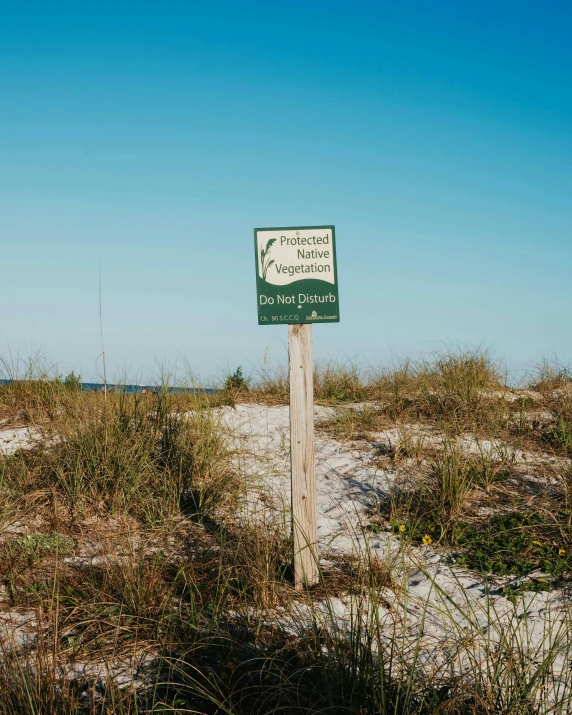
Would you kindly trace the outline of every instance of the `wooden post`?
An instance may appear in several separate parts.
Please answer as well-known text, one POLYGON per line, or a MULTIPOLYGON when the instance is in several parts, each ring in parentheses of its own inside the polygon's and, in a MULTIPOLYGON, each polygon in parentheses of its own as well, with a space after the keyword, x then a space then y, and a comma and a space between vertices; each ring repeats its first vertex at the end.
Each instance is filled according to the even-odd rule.
POLYGON ((313 386, 312 324, 289 324, 288 328, 289 340, 290 423, 291 431, 291 487, 295 585, 298 589, 316 584, 318 580, 317 529, 314 425, 313 386))

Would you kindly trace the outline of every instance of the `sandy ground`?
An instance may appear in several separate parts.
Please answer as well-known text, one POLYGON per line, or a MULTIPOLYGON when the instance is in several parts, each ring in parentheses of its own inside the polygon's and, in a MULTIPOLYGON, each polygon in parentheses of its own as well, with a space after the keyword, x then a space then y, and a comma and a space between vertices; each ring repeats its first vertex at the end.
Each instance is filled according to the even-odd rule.
POLYGON ((4 456, 9 456, 19 449, 28 449, 37 441, 41 438, 41 434, 37 429, 27 427, 22 427, 0 430, 0 453, 4 456))
MULTIPOLYGON (((371 463, 371 451, 348 447, 322 433, 317 433, 316 448, 317 503, 318 515, 318 537, 322 552, 333 550, 337 552, 352 551, 363 539, 361 527, 365 524, 364 515, 368 507, 387 493, 395 474, 376 469, 371 463)), ((290 467, 289 408, 254 405, 238 405, 223 411, 223 421, 231 430, 240 454, 239 466, 245 475, 249 494, 249 510, 252 515, 264 514, 270 517, 273 512, 285 514, 289 508, 291 496, 290 486, 290 467)), ((329 409, 317 407, 315 411, 317 421, 324 420, 330 416, 329 409)), ((375 540, 375 549, 388 542, 382 538, 375 540)))

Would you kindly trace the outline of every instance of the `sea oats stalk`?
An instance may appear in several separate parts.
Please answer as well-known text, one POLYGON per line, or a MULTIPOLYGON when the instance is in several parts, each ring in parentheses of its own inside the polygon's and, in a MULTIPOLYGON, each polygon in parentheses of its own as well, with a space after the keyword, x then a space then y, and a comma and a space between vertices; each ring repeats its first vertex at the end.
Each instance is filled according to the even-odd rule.
POLYGON ((271 238, 267 243, 265 248, 261 252, 262 278, 266 281, 267 272, 270 267, 275 263, 274 259, 268 259, 268 254, 276 240, 275 238, 271 238))

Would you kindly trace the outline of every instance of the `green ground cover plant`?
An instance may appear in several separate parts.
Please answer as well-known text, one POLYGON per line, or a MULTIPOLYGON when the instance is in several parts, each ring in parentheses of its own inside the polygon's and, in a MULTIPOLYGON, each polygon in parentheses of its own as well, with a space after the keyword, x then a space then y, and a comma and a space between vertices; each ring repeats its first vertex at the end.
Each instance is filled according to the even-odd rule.
POLYGON ((489 520, 478 529, 464 527, 457 535, 457 543, 463 546, 463 551, 457 558, 457 563, 483 573, 522 576, 538 571, 558 579, 572 576, 572 561, 570 552, 558 529, 540 513, 533 511, 493 515, 489 520))
MULTIPOLYGON (((571 515, 565 510, 556 511, 547 515, 545 511, 521 508, 497 514, 493 512, 477 517, 463 509, 466 494, 461 494, 458 486, 451 491, 448 483, 446 498, 425 486, 412 491, 398 492, 381 507, 381 514, 386 514, 389 526, 394 533, 417 544, 428 543, 447 547, 458 565, 484 574, 524 576, 541 571, 541 579, 548 575, 554 583, 570 580, 572 576, 571 532, 567 526, 571 515)), ((374 520, 374 529, 380 529, 374 520)), ((445 479, 451 480, 450 473, 445 479)))
POLYGON ((547 520, 541 513, 534 511, 513 511, 503 514, 493 515, 488 518, 468 524, 462 519, 458 520, 444 533, 439 519, 425 509, 423 495, 416 504, 415 497, 410 495, 396 501, 389 524, 394 533, 417 544, 431 543, 449 547, 457 565, 485 574, 523 576, 536 572, 552 577, 551 583, 572 578, 572 562, 569 538, 563 538, 562 533, 553 520, 547 520))

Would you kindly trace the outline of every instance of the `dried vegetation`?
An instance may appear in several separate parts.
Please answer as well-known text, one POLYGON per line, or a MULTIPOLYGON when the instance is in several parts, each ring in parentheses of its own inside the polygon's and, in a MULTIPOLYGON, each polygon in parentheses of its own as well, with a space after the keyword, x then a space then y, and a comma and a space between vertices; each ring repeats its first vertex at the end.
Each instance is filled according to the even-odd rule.
MULTIPOLYGON (((549 634, 532 656, 515 632, 507 631, 499 642, 481 642, 482 630, 463 628, 464 672, 447 665, 430 669, 422 665, 421 630, 407 644, 390 602, 407 588, 395 582, 392 561, 368 554, 359 558, 331 559, 321 570, 321 582, 312 592, 299 594, 292 587, 289 538, 273 528, 250 527, 235 518, 244 490, 230 440, 212 407, 239 401, 287 402, 287 374, 280 370, 251 379, 236 371, 217 395, 173 395, 164 390, 148 396, 82 393, 76 381, 34 371, 0 388, 0 412, 6 426, 33 425, 44 437, 31 448, 0 458, 0 711, 1 715, 79 713, 352 713, 515 715, 570 712, 570 673, 562 675, 555 691, 552 667, 557 658, 570 658, 569 630, 549 634), (357 605, 346 627, 340 628, 335 605, 349 593, 357 605)), ((411 544, 430 543, 470 570, 521 577, 517 588, 539 590, 567 583, 572 571, 572 391, 568 372, 545 364, 527 387, 509 388, 487 355, 479 351, 435 356, 430 362, 408 362, 364 377, 355 367, 326 365, 315 371, 316 401, 335 407, 334 416, 322 428, 337 438, 375 445, 378 464, 398 475, 392 498, 372 509, 371 530, 390 529, 406 550, 411 544)), ((459 614, 449 614, 454 632, 459 614)))

